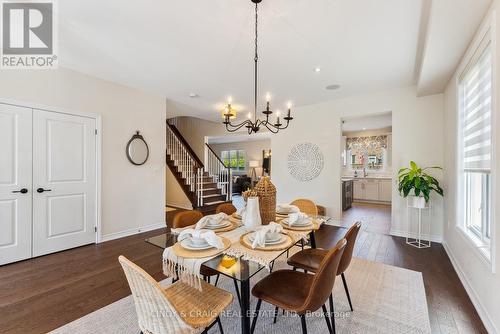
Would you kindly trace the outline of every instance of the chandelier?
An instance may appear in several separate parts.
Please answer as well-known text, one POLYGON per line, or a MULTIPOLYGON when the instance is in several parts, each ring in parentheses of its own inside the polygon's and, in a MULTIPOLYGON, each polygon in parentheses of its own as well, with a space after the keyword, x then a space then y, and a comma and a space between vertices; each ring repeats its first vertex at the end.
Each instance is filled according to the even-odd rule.
POLYGON ((277 133, 281 130, 286 129, 293 118, 291 115, 291 104, 288 105, 288 111, 283 120, 287 122, 285 124, 281 123, 279 111, 277 115, 275 123, 269 120, 270 116, 273 112, 270 108, 270 95, 267 93, 266 102, 266 109, 262 112, 265 116, 264 120, 257 118, 258 85, 258 4, 263 0, 251 0, 255 5, 255 45, 254 68, 254 110, 253 121, 251 113, 248 115, 248 119, 238 124, 233 124, 230 120, 236 118, 236 114, 235 110, 231 105, 231 99, 229 99, 227 105, 223 111, 223 115, 224 119, 223 124, 225 124, 227 131, 234 132, 244 127, 248 130, 248 134, 257 133, 263 126, 273 133, 277 133))

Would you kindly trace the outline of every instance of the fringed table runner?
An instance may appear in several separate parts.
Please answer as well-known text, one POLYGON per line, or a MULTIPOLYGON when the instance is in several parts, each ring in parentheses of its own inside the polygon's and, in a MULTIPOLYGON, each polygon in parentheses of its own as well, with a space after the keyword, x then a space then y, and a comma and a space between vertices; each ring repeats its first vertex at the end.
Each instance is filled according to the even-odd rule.
MULTIPOLYGON (((201 290, 201 281, 203 278, 200 273, 202 264, 207 261, 221 254, 232 256, 257 263, 265 267, 269 270, 272 263, 284 250, 274 251, 253 250, 245 246, 240 243, 240 237, 252 230, 242 226, 231 231, 218 234, 222 237, 229 239, 232 242, 230 247, 214 255, 202 258, 189 258, 178 256, 172 247, 166 248, 163 253, 163 270, 165 275, 181 281, 191 286, 201 290)), ((302 239, 306 240, 310 231, 294 231, 286 230, 286 232, 292 239, 295 243, 302 239)), ((172 229, 172 233, 178 233, 183 229, 172 229)))

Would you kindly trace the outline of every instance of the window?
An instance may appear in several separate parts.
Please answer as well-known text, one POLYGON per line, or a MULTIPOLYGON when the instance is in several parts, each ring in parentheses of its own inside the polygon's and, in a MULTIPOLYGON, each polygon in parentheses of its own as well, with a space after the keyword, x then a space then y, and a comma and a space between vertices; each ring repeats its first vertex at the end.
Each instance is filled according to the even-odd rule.
POLYGON ((222 151, 221 154, 221 158, 224 164, 232 169, 232 170, 243 171, 246 169, 246 155, 244 150, 229 150, 227 151, 222 151))
POLYGON ((461 141, 460 149, 462 172, 461 188, 463 195, 463 219, 461 223, 466 234, 489 256, 489 249, 491 230, 491 219, 490 215, 491 199, 491 171, 492 149, 492 49, 488 33, 479 46, 459 80, 461 141))

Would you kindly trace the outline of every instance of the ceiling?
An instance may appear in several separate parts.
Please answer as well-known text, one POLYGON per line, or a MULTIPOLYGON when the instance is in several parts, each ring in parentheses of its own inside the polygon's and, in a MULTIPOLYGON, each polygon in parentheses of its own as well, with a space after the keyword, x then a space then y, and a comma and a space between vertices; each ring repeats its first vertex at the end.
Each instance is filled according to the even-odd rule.
MULTIPOLYGON (((69 0, 58 2, 59 20, 59 65, 108 80, 138 88, 165 97, 168 103, 167 108, 171 115, 191 115, 219 121, 219 111, 228 95, 233 96, 234 106, 245 114, 253 109, 253 4, 248 0, 203 0, 165 1, 69 0), (190 93, 198 94, 196 98, 189 97, 190 93)), ((427 75, 426 56, 433 44, 429 42, 427 24, 423 17, 432 16, 432 6, 425 7, 426 0, 264 0, 259 7, 260 73, 260 108, 263 109, 265 92, 271 92, 273 110, 284 109, 289 100, 296 106, 312 104, 348 96, 415 84, 420 76, 427 75), (326 90, 325 87, 332 84, 342 85, 339 90, 326 90)), ((462 2, 482 2, 487 0, 455 0, 462 2)))
POLYGON ((392 112, 377 115, 360 117, 343 119, 342 130, 344 132, 349 132, 382 129, 387 128, 392 126, 392 112))

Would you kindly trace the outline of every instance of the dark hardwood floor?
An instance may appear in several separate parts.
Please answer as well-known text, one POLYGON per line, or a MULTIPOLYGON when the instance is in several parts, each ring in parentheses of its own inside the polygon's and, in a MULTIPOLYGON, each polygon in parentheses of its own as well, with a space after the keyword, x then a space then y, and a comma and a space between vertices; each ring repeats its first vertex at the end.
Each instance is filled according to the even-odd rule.
MULTIPOLYGON (((145 238, 163 233, 163 229, 141 234, 96 245, 91 245, 0 267, 0 333, 44 333, 100 308, 128 295, 130 292, 117 259, 121 253, 142 267, 155 278, 159 280, 163 279, 161 264, 161 249, 144 242, 145 238)), ((405 244, 404 239, 370 231, 368 222, 360 234, 355 251, 355 256, 422 272, 428 301, 430 319, 433 333, 487 333, 482 324, 455 272, 441 244, 434 244, 431 249, 419 250, 405 244)), ((318 247, 330 247, 328 232, 317 235, 318 247)), ((344 221, 348 225, 357 218, 352 217, 344 221)), ((169 213, 167 219, 171 219, 174 213, 169 213)))

